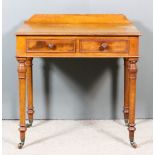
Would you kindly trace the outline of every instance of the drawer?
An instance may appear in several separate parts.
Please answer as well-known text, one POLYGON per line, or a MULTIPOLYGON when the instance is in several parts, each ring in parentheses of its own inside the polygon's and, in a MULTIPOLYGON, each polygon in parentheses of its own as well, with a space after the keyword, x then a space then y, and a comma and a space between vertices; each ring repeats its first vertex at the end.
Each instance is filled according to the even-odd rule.
POLYGON ((61 52, 59 53, 68 52, 66 53, 71 52, 75 52, 75 40, 65 39, 45 39, 45 40, 43 39, 39 40, 41 39, 34 40, 36 39, 30 39, 28 40, 27 41, 27 52, 40 52, 38 53, 43 52, 43 53, 46 52, 54 52, 58 53, 61 52))
POLYGON ((121 39, 108 38, 104 38, 102 39, 81 39, 80 42, 80 52, 94 52, 98 53, 96 52, 102 53, 100 52, 111 53, 128 53, 129 47, 129 40, 121 39))

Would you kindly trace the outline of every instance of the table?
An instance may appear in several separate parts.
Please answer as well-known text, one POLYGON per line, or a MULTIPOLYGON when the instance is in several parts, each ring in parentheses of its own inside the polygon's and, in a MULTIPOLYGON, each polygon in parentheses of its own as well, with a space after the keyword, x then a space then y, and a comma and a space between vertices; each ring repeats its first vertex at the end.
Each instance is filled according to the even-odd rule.
POLYGON ((124 15, 120 14, 37 14, 28 19, 24 23, 19 29, 16 34, 16 58, 18 62, 19 95, 19 99, 20 107, 19 105, 20 115, 20 129, 19 127, 21 141, 18 146, 19 150, 23 147, 25 139, 25 133, 28 127, 32 126, 34 110, 33 105, 33 96, 32 63, 33 58, 124 58, 124 116, 125 124, 128 126, 130 143, 135 149, 137 145, 134 140, 135 124, 135 109, 136 89, 137 63, 139 55, 138 49, 140 32, 136 28, 131 21, 127 19, 124 15), (26 124, 26 93, 28 100, 28 118, 29 122, 30 123, 26 124))

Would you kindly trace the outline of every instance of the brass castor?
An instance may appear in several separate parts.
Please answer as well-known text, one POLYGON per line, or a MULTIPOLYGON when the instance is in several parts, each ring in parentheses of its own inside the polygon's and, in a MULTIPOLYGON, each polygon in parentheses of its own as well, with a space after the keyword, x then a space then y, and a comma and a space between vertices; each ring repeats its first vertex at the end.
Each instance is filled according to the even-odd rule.
POLYGON ((27 129, 28 128, 32 126, 33 121, 31 120, 28 121, 30 122, 26 124, 27 129))
POLYGON ((24 140, 22 143, 21 141, 18 145, 18 149, 22 149, 22 148, 24 145, 24 140))
POLYGON ((128 127, 129 126, 128 119, 124 119, 125 125, 126 126, 128 127))
POLYGON ((133 148, 137 148, 137 144, 133 141, 130 141, 130 143, 133 148))

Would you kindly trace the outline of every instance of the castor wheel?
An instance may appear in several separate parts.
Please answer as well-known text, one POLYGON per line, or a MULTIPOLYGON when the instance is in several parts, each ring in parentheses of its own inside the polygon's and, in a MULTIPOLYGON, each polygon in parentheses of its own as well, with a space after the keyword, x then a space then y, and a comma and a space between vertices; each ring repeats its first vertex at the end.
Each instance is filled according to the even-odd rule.
POLYGON ((18 145, 18 149, 22 149, 23 145, 24 147, 24 142, 20 142, 18 145))
POLYGON ((27 129, 28 128, 32 127, 32 123, 34 122, 29 120, 29 123, 26 124, 27 129))
POLYGON ((133 141, 130 142, 130 143, 133 148, 137 148, 137 144, 133 141))
POLYGON ((28 128, 30 128, 32 125, 32 123, 27 123, 26 126, 28 128))

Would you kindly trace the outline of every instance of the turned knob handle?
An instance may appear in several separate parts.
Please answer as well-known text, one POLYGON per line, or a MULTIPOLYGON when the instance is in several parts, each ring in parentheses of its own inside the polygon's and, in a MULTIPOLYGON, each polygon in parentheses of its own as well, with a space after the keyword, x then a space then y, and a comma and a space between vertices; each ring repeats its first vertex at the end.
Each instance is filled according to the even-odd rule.
POLYGON ((102 52, 103 51, 108 47, 108 43, 102 43, 99 48, 102 52))
POLYGON ((48 46, 48 48, 53 49, 55 48, 55 45, 51 43, 49 43, 48 46))

